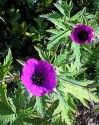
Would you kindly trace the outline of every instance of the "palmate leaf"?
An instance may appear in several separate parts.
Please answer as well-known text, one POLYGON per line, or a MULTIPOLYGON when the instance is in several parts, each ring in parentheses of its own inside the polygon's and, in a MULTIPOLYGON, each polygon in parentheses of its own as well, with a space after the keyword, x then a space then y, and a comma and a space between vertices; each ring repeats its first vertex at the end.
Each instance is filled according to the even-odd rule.
POLYGON ((56 109, 55 108, 52 118, 52 122, 51 120, 52 124, 57 124, 55 123, 60 124, 61 123, 63 125, 71 125, 72 123, 72 119, 71 115, 74 111, 74 113, 77 111, 75 105, 70 99, 69 97, 68 99, 68 95, 63 96, 65 95, 64 94, 61 90, 59 94, 59 92, 56 92, 56 95, 59 101, 59 103, 56 109), (60 94, 61 93, 63 94, 60 94))
POLYGON ((57 121, 60 117, 61 121, 61 124, 66 123, 69 125, 71 125, 70 119, 69 116, 69 109, 70 109, 67 101, 65 101, 62 95, 61 95, 58 91, 56 95, 59 100, 59 104, 57 108, 54 110, 53 117, 59 114, 60 114, 58 118, 57 116, 57 121))
MULTIPOLYGON (((61 85, 62 86, 58 87, 58 91, 60 92, 56 92, 57 97, 59 101, 59 105, 57 107, 54 111, 52 118, 52 124, 57 124, 55 123, 59 124, 61 123, 63 125, 72 125, 74 121, 74 113, 78 112, 77 111, 77 108, 74 101, 73 100, 73 96, 79 100, 80 100, 80 101, 84 106, 88 107, 88 100, 90 103, 90 98, 88 92, 88 90, 87 89, 80 86, 74 85, 69 83, 73 83, 73 82, 77 84, 81 84, 84 83, 84 87, 85 86, 89 84, 92 84, 92 82, 88 81, 83 82, 79 82, 72 80, 68 80, 67 78, 68 82, 61 80, 60 81, 61 85)), ((93 91, 95 89, 91 89, 90 91, 90 95, 93 101, 95 102, 99 102, 99 99, 98 98, 93 91)))
MULTIPOLYGON (((73 82, 77 84, 77 82, 72 80, 73 81, 68 82, 61 80, 60 81, 61 83, 64 87, 65 88, 61 91, 65 92, 63 93, 67 95, 67 93, 71 94, 78 99, 83 103, 83 105, 88 107, 88 105, 87 101, 90 101, 90 96, 89 98, 88 90, 87 89, 76 85, 70 84, 70 82, 73 82)), ((90 95, 93 101, 95 102, 99 102, 99 100, 97 96, 96 96, 94 92, 90 91, 90 95)), ((86 82, 86 81, 82 83, 85 83, 85 86, 87 84, 91 84, 91 82, 86 82)))
POLYGON ((54 114, 52 115, 56 115, 60 113, 62 115, 58 115, 57 121, 59 118, 61 120, 61 124, 65 122, 65 125, 66 125, 67 122, 67 125, 71 125, 70 119, 69 116, 69 108, 67 109, 60 101, 59 104, 55 111, 54 110, 54 114))

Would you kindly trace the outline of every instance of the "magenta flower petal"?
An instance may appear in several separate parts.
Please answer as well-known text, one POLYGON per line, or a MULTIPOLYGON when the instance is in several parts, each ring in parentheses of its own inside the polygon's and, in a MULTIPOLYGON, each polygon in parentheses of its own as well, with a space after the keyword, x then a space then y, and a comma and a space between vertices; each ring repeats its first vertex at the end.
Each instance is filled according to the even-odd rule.
POLYGON ((29 59, 24 65, 24 67, 22 71, 22 74, 26 76, 26 77, 30 77, 34 72, 35 68, 38 63, 37 60, 33 59, 29 59))
POLYGON ((42 96, 44 95, 49 91, 45 90, 47 89, 42 86, 33 85, 32 83, 31 88, 32 89, 28 88, 27 87, 28 91, 29 91, 35 96, 42 96))
POLYGON ((25 63, 22 71, 21 78, 22 82, 29 92, 30 91, 33 95, 38 96, 42 96, 49 92, 51 92, 56 86, 56 79, 55 70, 53 66, 46 61, 42 60, 43 61, 38 61, 34 59, 31 59, 29 60, 25 63))
POLYGON ((93 40, 94 36, 94 31, 90 26, 81 24, 77 24, 79 25, 76 25, 71 34, 71 36, 70 36, 73 41, 79 44, 84 44, 89 43, 93 40))

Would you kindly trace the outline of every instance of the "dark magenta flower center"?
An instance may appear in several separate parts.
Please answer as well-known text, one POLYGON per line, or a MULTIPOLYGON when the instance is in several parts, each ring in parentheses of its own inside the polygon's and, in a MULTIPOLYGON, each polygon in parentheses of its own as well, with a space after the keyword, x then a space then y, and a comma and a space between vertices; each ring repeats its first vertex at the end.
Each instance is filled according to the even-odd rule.
POLYGON ((44 83, 44 75, 38 72, 35 72, 32 77, 33 83, 36 85, 40 85, 44 83))
POLYGON ((81 30, 78 34, 78 37, 80 41, 85 42, 88 38, 88 32, 82 30, 82 32, 81 30))

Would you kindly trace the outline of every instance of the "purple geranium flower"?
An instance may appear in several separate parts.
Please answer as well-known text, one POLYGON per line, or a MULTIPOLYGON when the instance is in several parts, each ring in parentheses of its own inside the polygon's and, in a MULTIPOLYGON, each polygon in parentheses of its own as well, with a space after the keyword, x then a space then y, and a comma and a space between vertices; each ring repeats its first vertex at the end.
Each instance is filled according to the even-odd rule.
POLYGON ((56 79, 55 70, 53 66, 46 61, 43 60, 39 61, 38 61, 34 59, 29 59, 24 65, 22 72, 21 77, 22 82, 28 91, 32 93, 33 95, 38 96, 42 96, 46 94, 47 93, 51 92, 56 86, 56 79))
POLYGON ((87 25, 80 24, 76 25, 76 26, 73 30, 71 34, 71 39, 75 42, 79 44, 82 44, 89 43, 93 40, 94 34, 94 30, 90 27, 87 25))

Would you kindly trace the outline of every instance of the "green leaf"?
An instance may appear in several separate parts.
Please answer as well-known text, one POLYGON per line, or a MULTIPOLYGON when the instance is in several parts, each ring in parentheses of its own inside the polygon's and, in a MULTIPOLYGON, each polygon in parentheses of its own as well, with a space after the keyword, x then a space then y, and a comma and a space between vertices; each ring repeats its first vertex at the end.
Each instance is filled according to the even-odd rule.
POLYGON ((62 115, 61 116, 61 120, 63 124, 64 122, 68 124, 68 125, 72 125, 71 124, 69 116, 69 105, 68 104, 64 99, 59 92, 56 92, 56 95, 59 100, 59 105, 58 106, 54 111, 53 116, 57 115, 58 114, 62 115))
POLYGON ((0 98, 5 105, 9 108, 12 109, 13 112, 13 110, 11 105, 7 97, 6 92, 7 94, 6 84, 1 84, 0 87, 0 98))
POLYGON ((45 102, 43 98, 44 97, 36 97, 36 102, 34 108, 36 108, 37 112, 43 117, 45 114, 45 107, 44 106, 45 102))
POLYGON ((56 26, 61 29, 66 30, 66 26, 64 24, 62 20, 56 19, 49 19, 51 18, 47 19, 50 21, 56 26))
POLYGON ((96 1, 93 1, 93 4, 98 11, 99 9, 99 1, 98 0, 94 0, 96 1))
POLYGON ((87 19, 91 19, 95 18, 95 15, 87 13, 86 12, 86 17, 87 19))
POLYGON ((52 19, 50 18, 54 19, 57 19, 62 18, 62 15, 54 11, 52 11, 52 13, 41 15, 40 16, 40 17, 52 19))
POLYGON ((57 57, 54 61, 54 63, 52 63, 56 66, 58 66, 62 65, 62 64, 66 59, 68 52, 66 50, 65 52, 61 54, 58 56, 57 57))
POLYGON ((96 34, 99 34, 99 25, 97 25, 93 27, 96 34))
POLYGON ((21 60, 17 59, 16 61, 19 62, 23 67, 25 62, 21 60))
POLYGON ((27 22, 23 21, 21 27, 22 27, 22 31, 25 32, 26 28, 26 23, 27 22))
POLYGON ((16 119, 13 121, 11 125, 18 125, 16 124, 23 125, 21 124, 25 125, 23 123, 23 119, 26 118, 32 118, 32 119, 36 117, 37 117, 37 113, 34 111, 33 106, 32 108, 28 108, 23 110, 20 110, 19 113, 17 113, 16 119))
POLYGON ((26 37, 27 36, 31 36, 31 33, 27 32, 25 32, 26 37))
MULTIPOLYGON (((61 84, 65 87, 64 88, 62 91, 67 95, 67 93, 71 94, 78 99, 83 103, 83 105, 88 107, 87 101, 90 101, 90 98, 88 94, 88 90, 87 89, 76 85, 70 84, 70 82, 68 82, 60 80, 61 84)), ((92 90, 90 93, 91 97, 94 102, 98 102, 99 100, 95 94, 94 92, 93 94, 92 90)), ((85 82, 82 82, 86 84, 86 80, 85 82)), ((73 82, 78 83, 76 81, 73 82)))
POLYGON ((37 50, 39 55, 42 60, 46 60, 49 61, 48 56, 46 54, 46 52, 45 52, 36 46, 34 46, 36 50, 37 50))
POLYGON ((33 118, 35 119, 31 118, 25 118, 21 121, 23 121, 24 125, 45 125, 43 120, 39 118, 33 118))
POLYGON ((81 15, 81 11, 79 12, 70 18, 70 21, 74 21, 78 19, 81 15))
POLYGON ((82 73, 87 69, 85 68, 80 68, 78 71, 76 64, 72 62, 70 63, 72 64, 66 64, 67 71, 64 72, 67 72, 63 75, 68 76, 77 77, 77 76, 82 73))
POLYGON ((38 113, 34 111, 33 107, 30 107, 23 110, 20 110, 19 114, 18 114, 20 118, 21 116, 21 119, 26 118, 33 117, 31 118, 35 117, 34 118, 38 116, 37 114, 38 113))
POLYGON ((98 24, 99 27, 99 11, 97 11, 95 17, 96 21, 98 24))
POLYGON ((11 109, 14 111, 12 112, 16 112, 16 108, 14 104, 13 99, 9 98, 8 99, 10 103, 11 107, 11 109))
POLYGON ((61 4, 56 4, 58 3, 54 4, 57 9, 59 10, 62 15, 65 15, 64 9, 61 7, 61 4))
POLYGON ((48 6, 52 3, 52 0, 45 0, 45 5, 48 6))
POLYGON ((48 32, 53 34, 57 34, 57 35, 61 33, 62 31, 55 29, 48 29, 50 30, 45 30, 48 32))
POLYGON ((71 95, 69 94, 67 94, 67 100, 69 107, 70 105, 70 110, 75 113, 77 112, 77 107, 71 95))
MULTIPOLYGON (((25 109, 23 108, 27 106, 27 104, 31 101, 29 100, 30 98, 28 100, 28 93, 29 92, 25 91, 25 89, 21 87, 20 89, 18 85, 18 90, 15 91, 15 96, 12 95, 14 94, 10 94, 9 99, 10 102, 13 106, 13 110, 14 108, 15 112, 20 112, 20 110, 25 109)), ((19 82, 18 84, 20 84, 19 82)))
POLYGON ((1 63, 0 66, 0 80, 3 80, 9 71, 10 71, 12 62, 12 54, 10 49, 9 48, 8 53, 5 59, 4 60, 3 66, 1 63))
POLYGON ((79 72, 80 66, 81 68, 80 56, 81 56, 80 49, 80 45, 79 45, 74 42, 72 42, 72 44, 71 48, 73 51, 73 56, 75 59, 75 64, 79 72))
POLYGON ((5 59, 4 60, 4 64, 2 65, 9 67, 12 63, 12 54, 10 49, 9 47, 8 53, 5 59))
POLYGON ((0 102, 0 121, 3 123, 1 125, 5 124, 3 125, 7 124, 7 123, 15 120, 15 115, 12 111, 12 110, 7 107, 4 103, 0 102))
POLYGON ((1 0, 0 3, 2 6, 6 4, 5 3, 8 1, 6 0, 1 0))
MULTIPOLYGON (((60 123, 61 116, 59 115, 61 114, 57 114, 51 118, 51 121, 52 125, 59 125, 60 123)), ((62 125, 62 122, 61 124, 62 125)))
MULTIPOLYGON (((54 112, 54 111, 57 107, 59 103, 59 100, 55 100, 54 102, 54 99, 51 103, 50 105, 49 103, 48 109, 47 107, 46 114, 45 115, 49 117, 51 117, 54 112)), ((52 97, 54 95, 53 93, 52 97)))
POLYGON ((3 80, 4 78, 3 67, 2 63, 1 65, 0 63, 0 80, 3 80))
POLYGON ((71 0, 68 6, 69 11, 71 11, 73 7, 73 2, 71 0))
POLYGON ((59 41, 62 39, 70 35, 70 31, 65 30, 67 31, 62 31, 61 33, 57 35, 53 35, 53 37, 51 37, 51 40, 47 47, 48 50, 50 50, 56 46, 61 42, 63 41, 59 41))
POLYGON ((33 6, 34 2, 35 4, 37 0, 28 0, 28 4, 32 4, 33 6))

